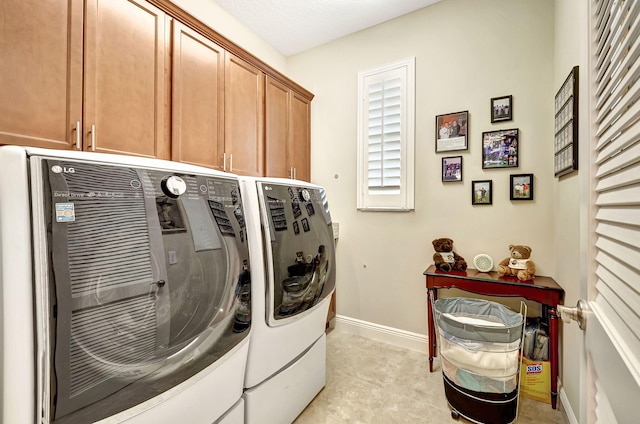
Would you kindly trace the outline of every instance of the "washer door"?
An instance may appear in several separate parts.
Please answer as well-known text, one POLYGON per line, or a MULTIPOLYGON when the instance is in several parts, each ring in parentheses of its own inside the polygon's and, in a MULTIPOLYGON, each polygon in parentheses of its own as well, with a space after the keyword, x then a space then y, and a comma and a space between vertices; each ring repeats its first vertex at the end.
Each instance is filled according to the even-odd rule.
POLYGON ((332 224, 325 190, 320 187, 308 185, 289 185, 281 183, 258 182, 258 191, 260 196, 265 235, 265 249, 268 259, 268 289, 267 309, 269 325, 280 325, 297 318, 314 307, 333 292, 335 284, 335 248, 332 224))
POLYGON ((246 337, 250 326, 250 279, 244 215, 236 179, 63 160, 45 159, 40 162, 45 216, 43 221, 51 258, 48 289, 48 327, 52 342, 48 347, 51 393, 49 406, 53 422, 93 422, 137 405, 173 387, 209 366, 246 337))

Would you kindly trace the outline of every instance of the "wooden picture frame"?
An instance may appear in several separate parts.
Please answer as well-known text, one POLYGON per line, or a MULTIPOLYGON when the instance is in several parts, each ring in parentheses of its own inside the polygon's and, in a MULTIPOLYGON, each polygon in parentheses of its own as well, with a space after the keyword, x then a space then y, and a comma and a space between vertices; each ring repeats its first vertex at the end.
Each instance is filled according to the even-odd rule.
POLYGON ((442 157, 442 182, 458 182, 462 181, 462 156, 451 156, 447 157, 442 157))
POLYGON ((491 98, 491 123, 501 122, 506 121, 511 121, 513 118, 513 99, 512 95, 506 96, 491 98))
POLYGON ((518 167, 520 162, 519 151, 519 146, 520 142, 518 129, 508 129, 506 130, 501 130, 485 132, 482 133, 482 169, 501 168, 507 168, 518 167))
POLYGON ((436 116, 435 136, 436 140, 435 149, 436 153, 464 150, 468 150, 468 120, 469 118, 468 111, 457 112, 436 116))
POLYGON ((476 180, 472 182, 472 205, 492 205, 492 180, 476 180))
POLYGON ((510 200, 520 201, 521 200, 534 200, 534 174, 511 174, 510 177, 510 200))

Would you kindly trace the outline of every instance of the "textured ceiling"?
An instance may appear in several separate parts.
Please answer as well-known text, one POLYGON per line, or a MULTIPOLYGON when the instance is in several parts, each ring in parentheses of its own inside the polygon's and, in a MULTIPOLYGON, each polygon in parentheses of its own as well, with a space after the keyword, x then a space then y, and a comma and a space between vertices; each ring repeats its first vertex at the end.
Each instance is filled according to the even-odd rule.
POLYGON ((433 4, 441 0, 214 0, 229 13, 252 30, 286 57, 341 37, 361 30, 433 4))

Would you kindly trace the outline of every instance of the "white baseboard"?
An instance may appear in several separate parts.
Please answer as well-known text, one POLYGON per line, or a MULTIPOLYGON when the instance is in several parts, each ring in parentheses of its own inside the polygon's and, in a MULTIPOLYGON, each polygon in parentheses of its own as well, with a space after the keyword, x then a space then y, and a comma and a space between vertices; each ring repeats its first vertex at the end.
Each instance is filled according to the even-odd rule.
POLYGON ((569 424, 578 424, 578 421, 574 413, 566 393, 561 386, 559 393, 560 402, 562 405, 562 410, 568 420, 569 424))
POLYGON ((352 318, 344 316, 338 315, 335 318, 335 327, 350 333, 358 335, 383 342, 428 354, 427 336, 420 334, 381 325, 352 318))

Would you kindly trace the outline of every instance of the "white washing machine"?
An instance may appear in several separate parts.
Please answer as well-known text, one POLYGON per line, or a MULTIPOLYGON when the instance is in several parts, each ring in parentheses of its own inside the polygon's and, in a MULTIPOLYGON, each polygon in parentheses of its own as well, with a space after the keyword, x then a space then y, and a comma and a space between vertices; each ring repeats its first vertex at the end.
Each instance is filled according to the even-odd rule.
POLYGON ((335 287, 335 244, 326 193, 322 187, 296 180, 240 177, 242 193, 246 208, 248 233, 252 266, 252 331, 245 380, 245 419, 248 424, 280 424, 292 422, 304 409, 325 385, 326 367, 326 343, 325 328, 330 299, 335 287))
POLYGON ((140 424, 166 422, 238 424, 244 422, 243 384, 250 337, 250 263, 244 213, 237 176, 188 165, 150 159, 91 153, 8 147, 0 147, 0 366, 0 422, 16 424, 67 424, 97 422, 140 424))

